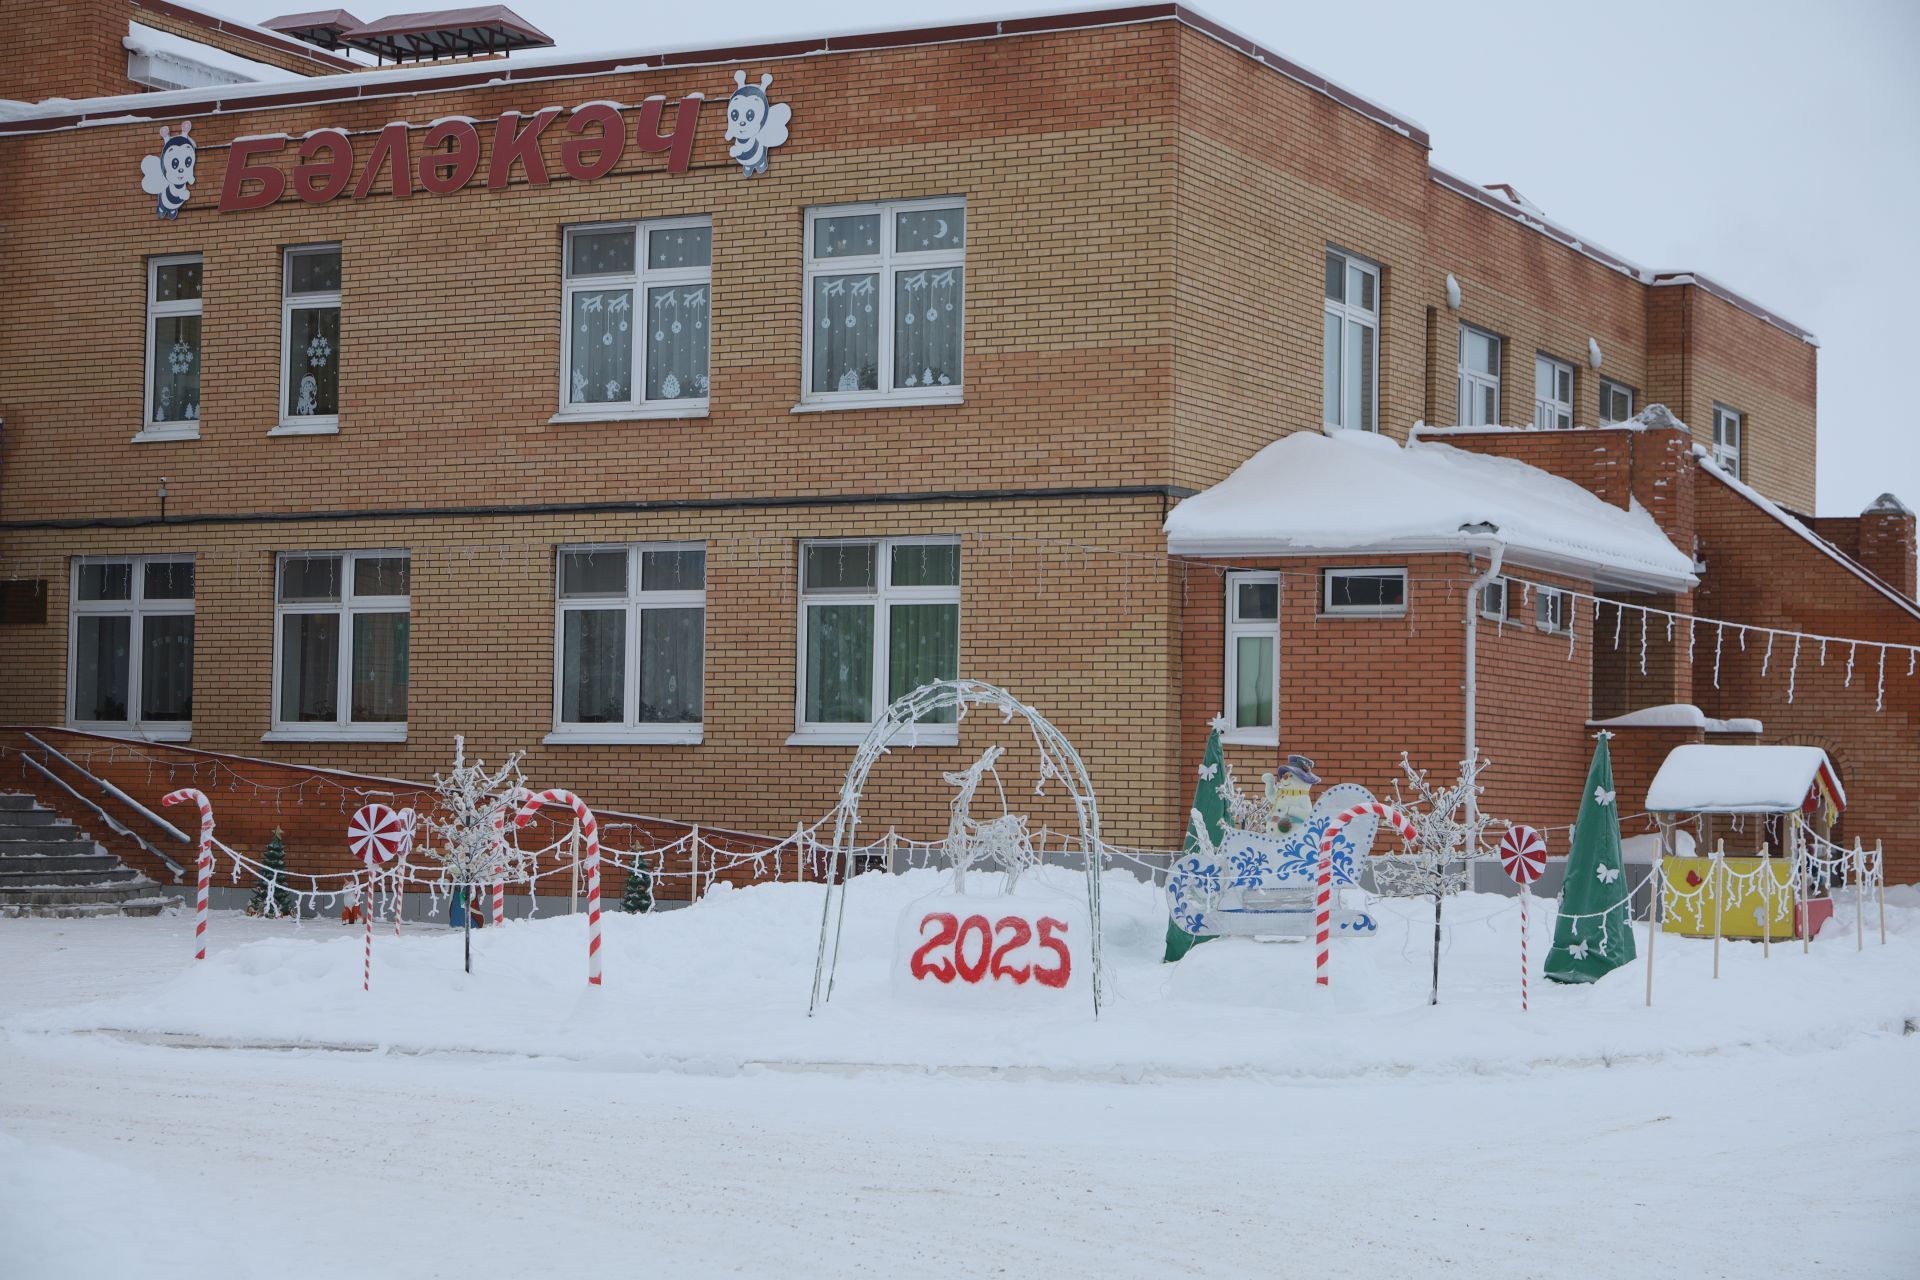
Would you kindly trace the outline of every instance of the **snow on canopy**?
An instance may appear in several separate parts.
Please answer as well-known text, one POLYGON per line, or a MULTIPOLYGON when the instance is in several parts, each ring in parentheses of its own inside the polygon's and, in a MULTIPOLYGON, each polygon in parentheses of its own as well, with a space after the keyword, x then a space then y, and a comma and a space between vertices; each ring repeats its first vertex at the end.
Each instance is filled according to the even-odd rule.
POLYGON ((1172 553, 1203 555, 1285 554, 1312 551, 1412 553, 1486 547, 1489 533, 1468 526, 1492 525, 1510 563, 1586 576, 1601 585, 1659 590, 1685 589, 1696 583, 1691 557, 1674 546, 1637 500, 1628 510, 1614 507, 1578 485, 1527 464, 1417 439, 1405 447, 1377 433, 1297 431, 1267 446, 1219 483, 1177 505, 1163 525, 1172 553))
POLYGON ((1799 811, 1811 795, 1823 793, 1836 811, 1845 807, 1846 795, 1823 749, 1811 746, 1683 744, 1671 750, 1648 789, 1646 809, 1656 813, 1782 813, 1799 811))

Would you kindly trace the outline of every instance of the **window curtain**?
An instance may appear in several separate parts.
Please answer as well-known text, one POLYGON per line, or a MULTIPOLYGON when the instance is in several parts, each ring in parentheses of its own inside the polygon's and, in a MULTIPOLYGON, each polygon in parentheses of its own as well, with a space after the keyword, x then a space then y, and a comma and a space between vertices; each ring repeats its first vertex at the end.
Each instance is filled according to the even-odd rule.
MULTIPOLYGON (((890 607, 889 626, 889 699, 896 699, 927 683, 957 677, 959 605, 955 604, 903 604, 890 607)), ((952 723, 956 718, 956 708, 946 707, 922 717, 923 722, 952 723)))
POLYGON ((405 722, 408 713, 410 615, 393 613, 354 615, 353 627, 351 719, 357 722, 388 723, 405 722))
POLYGON ((1236 640, 1235 726, 1244 728, 1267 727, 1273 725, 1274 671, 1274 643, 1271 637, 1243 636, 1236 640))
POLYGON ((700 398, 708 395, 708 288, 705 284, 648 289, 647 296, 649 322, 646 399, 700 398))
POLYGON ((131 619, 124 616, 82 616, 76 619, 76 659, 75 716, 82 721, 126 721, 128 717, 130 631, 131 619))
POLYGON ((190 615, 162 615, 143 618, 142 630, 141 720, 149 721, 190 721, 191 712, 194 618, 190 615))
POLYGON ((933 269, 905 270, 895 272, 894 351, 894 387, 950 386, 960 381, 962 270, 959 266, 933 269))
POLYGON ((626 611, 570 609, 564 612, 562 648, 562 696, 561 719, 564 723, 587 724, 618 724, 624 721, 624 668, 626 611))
POLYGON ((655 608, 642 611, 640 626, 640 722, 645 723, 698 723, 702 720, 704 608, 669 609, 655 608))
POLYGON ((819 276, 814 279, 811 389, 817 392, 849 392, 877 389, 879 318, 877 312, 877 275, 873 274, 819 276))
POLYGON ((198 420, 199 414, 200 350, 201 317, 197 315, 160 316, 154 323, 153 349, 151 353, 153 394, 151 409, 152 419, 155 423, 198 420))
POLYGON ((631 396, 633 345, 631 327, 632 291, 628 289, 583 290, 572 293, 570 402, 593 403, 630 400, 631 396))
POLYGON ((874 608, 871 604, 810 606, 807 611, 805 720, 810 723, 861 723, 872 719, 873 640, 874 608))
POLYGON ((338 714, 339 617, 335 614, 288 614, 283 619, 281 663, 281 719, 286 722, 333 722, 338 714))

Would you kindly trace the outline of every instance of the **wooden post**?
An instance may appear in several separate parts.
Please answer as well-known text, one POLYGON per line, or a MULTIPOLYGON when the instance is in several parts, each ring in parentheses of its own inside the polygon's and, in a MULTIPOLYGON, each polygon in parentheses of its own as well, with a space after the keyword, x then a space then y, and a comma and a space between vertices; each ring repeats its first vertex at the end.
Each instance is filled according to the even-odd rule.
POLYGON ((1810 851, 1807 844, 1805 831, 1797 818, 1794 825, 1794 836, 1796 852, 1796 888, 1799 899, 1797 926, 1803 945, 1803 955, 1808 954, 1812 929, 1810 918, 1810 888, 1808 866, 1810 851))
POLYGON ((1860 837, 1856 836, 1855 851, 1856 925, 1857 952, 1864 949, 1864 878, 1865 872, 1864 847, 1860 837))
POLYGON ((1725 891, 1723 870, 1724 866, 1724 839, 1720 838, 1716 843, 1712 861, 1711 882, 1714 889, 1713 979, 1717 980, 1720 975, 1720 946, 1722 927, 1722 915, 1725 891))
POLYGON ((1776 886, 1776 880, 1772 873, 1773 860, 1763 847, 1759 866, 1763 876, 1762 926, 1763 930, 1763 960, 1770 959, 1772 897, 1776 886))
POLYGON ((1665 859, 1672 845, 1673 825, 1669 815, 1660 817, 1660 839, 1649 881, 1650 897, 1648 916, 1649 926, 1646 990, 1646 1006, 1651 1008, 1653 989, 1653 974, 1655 939, 1661 927, 1659 917, 1663 897, 1662 888, 1665 859))
POLYGON ((1876 840, 1876 889, 1878 901, 1879 930, 1880 940, 1883 947, 1886 943, 1885 913, 1884 904, 1885 873, 1884 864, 1884 853, 1882 841, 1876 840))

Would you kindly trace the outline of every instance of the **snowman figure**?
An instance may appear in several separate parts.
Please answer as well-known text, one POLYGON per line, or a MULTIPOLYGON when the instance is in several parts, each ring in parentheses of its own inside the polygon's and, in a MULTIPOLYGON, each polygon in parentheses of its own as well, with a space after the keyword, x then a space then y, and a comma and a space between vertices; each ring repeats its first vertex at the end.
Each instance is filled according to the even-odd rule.
POLYGON ((195 175, 197 145, 190 135, 191 125, 189 121, 182 124, 177 135, 164 125, 160 131, 163 142, 160 154, 142 157, 142 191, 157 197, 156 214, 161 219, 174 219, 189 198, 195 175))
POLYGON ((1314 808, 1311 787, 1320 783, 1320 777, 1313 772, 1313 760, 1300 755, 1290 755, 1287 764, 1273 774, 1262 775, 1270 817, 1269 833, 1287 836, 1306 823, 1312 816, 1314 808))
POLYGON ((757 85, 748 85, 745 71, 735 71, 734 76, 736 87, 728 102, 728 117, 725 135, 730 144, 729 155, 742 166, 744 177, 767 171, 769 151, 787 141, 791 109, 786 103, 770 103, 766 91, 774 78, 769 74, 762 74, 757 85))

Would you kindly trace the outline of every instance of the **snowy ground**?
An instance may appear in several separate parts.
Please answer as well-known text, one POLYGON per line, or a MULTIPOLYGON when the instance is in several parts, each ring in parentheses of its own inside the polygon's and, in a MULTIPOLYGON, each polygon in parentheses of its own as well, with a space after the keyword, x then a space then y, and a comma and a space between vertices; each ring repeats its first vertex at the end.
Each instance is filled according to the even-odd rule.
MULTIPOLYGON (((1154 963, 1162 920, 1155 894, 1112 877, 1105 888, 1113 998, 1106 1014, 953 1012, 897 999, 885 979, 897 914, 936 882, 926 873, 855 881, 837 995, 822 1018, 804 1017, 820 905, 817 886, 763 886, 648 919, 609 916, 605 989, 586 989, 583 920, 551 919, 477 934, 475 976, 459 972, 459 938, 431 925, 376 937, 373 995, 361 993, 359 930, 214 917, 209 962, 191 962, 191 919, 0 922, 0 1276, 542 1275, 595 1259, 664 1275, 1256 1275, 1697 1276, 1816 1271, 1845 1277, 1920 1275, 1920 1034, 1920 892, 1893 892, 1884 949, 1870 920, 1864 953, 1844 912, 1811 950, 1726 943, 1716 984, 1707 943, 1661 937, 1652 1011, 1639 963, 1588 989, 1534 984, 1534 1011, 1517 1012, 1517 912, 1510 898, 1453 901, 1440 1009, 1424 1006, 1431 918, 1421 907, 1388 904, 1381 938, 1336 946, 1331 993, 1313 992, 1305 947, 1212 943, 1172 969, 1154 963)), ((1549 904, 1535 904, 1535 963, 1550 932, 1549 904)))

